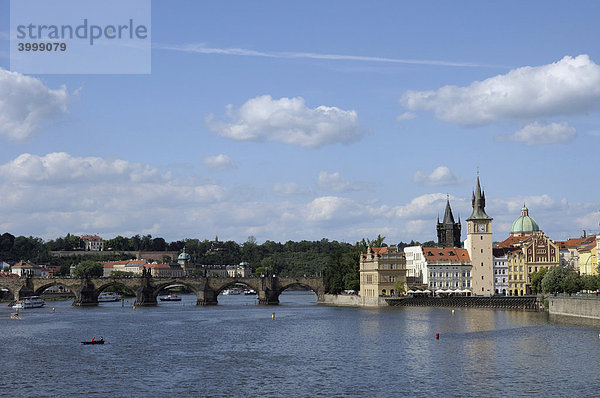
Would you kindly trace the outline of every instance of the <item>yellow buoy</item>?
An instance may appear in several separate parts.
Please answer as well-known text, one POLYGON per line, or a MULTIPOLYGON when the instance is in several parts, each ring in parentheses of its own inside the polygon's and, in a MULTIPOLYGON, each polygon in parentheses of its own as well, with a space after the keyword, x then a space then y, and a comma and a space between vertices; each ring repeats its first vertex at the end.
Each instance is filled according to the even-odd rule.
POLYGON ((275 319, 275 313, 272 313, 272 319, 275 319))
POLYGON ((453 308, 452 313, 453 316, 455 312, 455 311, 453 308))
POLYGON ((135 308, 137 307, 133 306, 133 310, 137 309, 135 308))
POLYGON ((53 307, 52 309, 53 313, 55 311, 55 307, 53 307))

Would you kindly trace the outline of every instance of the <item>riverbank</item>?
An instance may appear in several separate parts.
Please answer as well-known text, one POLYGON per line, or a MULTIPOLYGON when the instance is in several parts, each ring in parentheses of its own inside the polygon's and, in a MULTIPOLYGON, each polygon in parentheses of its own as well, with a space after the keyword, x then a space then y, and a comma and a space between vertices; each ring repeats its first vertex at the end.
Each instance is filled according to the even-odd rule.
POLYGON ((558 316, 589 319, 594 320, 600 320, 600 299, 596 298, 566 297, 559 297, 550 296, 548 303, 548 310, 550 315, 554 316, 558 316))

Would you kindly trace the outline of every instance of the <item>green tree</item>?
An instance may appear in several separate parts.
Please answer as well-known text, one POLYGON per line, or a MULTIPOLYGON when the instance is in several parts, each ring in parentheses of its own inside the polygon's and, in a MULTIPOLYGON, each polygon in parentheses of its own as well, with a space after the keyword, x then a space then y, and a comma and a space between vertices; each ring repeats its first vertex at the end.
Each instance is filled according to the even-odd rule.
POLYGON ((583 275, 582 278, 583 285, 583 289, 590 291, 595 291, 599 289, 600 285, 600 280, 598 276, 596 275, 583 275))
POLYGON ((75 267, 73 274, 77 277, 98 277, 103 275, 103 266, 99 262, 88 260, 86 260, 81 262, 78 266, 75 267))
POLYGON ((547 268, 541 268, 541 269, 536 272, 535 272, 530 275, 531 287, 532 291, 536 294, 542 292, 542 281, 547 272, 547 268))
POLYGON ((555 266, 550 268, 542 280, 542 290, 548 293, 559 292, 563 291, 562 285, 562 281, 566 278, 569 273, 567 269, 559 266, 555 266))
POLYGON ((583 288, 583 283, 579 274, 573 273, 569 273, 562 281, 561 285, 562 291, 570 295, 573 293, 578 292, 583 288))

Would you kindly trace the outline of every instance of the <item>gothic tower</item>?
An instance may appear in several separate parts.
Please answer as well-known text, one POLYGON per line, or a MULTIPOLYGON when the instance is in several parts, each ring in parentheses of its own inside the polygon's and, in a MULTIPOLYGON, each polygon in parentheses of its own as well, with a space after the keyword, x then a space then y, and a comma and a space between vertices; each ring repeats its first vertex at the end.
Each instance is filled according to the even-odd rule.
POLYGON ((438 217, 437 227, 438 245, 440 247, 462 247, 461 236, 461 226, 460 219, 455 223, 448 197, 447 199, 446 207, 444 215, 443 222, 440 222, 438 217))
POLYGON ((478 175, 476 188, 472 195, 472 203, 473 211, 471 215, 467 220, 467 239, 465 242, 465 247, 468 251, 472 265, 472 291, 474 295, 481 295, 488 296, 494 293, 493 279, 492 232, 492 218, 487 215, 485 211, 485 194, 482 190, 480 184, 478 175))

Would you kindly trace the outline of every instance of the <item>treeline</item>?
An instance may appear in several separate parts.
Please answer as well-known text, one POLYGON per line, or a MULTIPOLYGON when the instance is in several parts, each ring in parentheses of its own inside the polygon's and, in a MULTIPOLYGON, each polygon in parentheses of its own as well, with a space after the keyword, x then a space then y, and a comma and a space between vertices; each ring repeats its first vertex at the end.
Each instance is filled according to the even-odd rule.
POLYGON ((580 275, 576 272, 573 272, 566 268, 558 266, 549 268, 551 269, 542 268, 538 271, 530 275, 531 288, 534 293, 566 293, 570 294, 582 291, 596 291, 600 290, 600 276, 596 275, 580 275))

